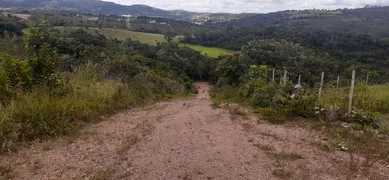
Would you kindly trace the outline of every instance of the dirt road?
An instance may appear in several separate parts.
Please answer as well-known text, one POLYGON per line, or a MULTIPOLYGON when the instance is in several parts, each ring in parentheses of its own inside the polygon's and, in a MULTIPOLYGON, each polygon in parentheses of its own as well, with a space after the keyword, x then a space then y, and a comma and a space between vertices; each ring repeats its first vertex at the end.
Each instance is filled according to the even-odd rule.
MULTIPOLYGON (((218 108, 212 108, 208 92, 210 87, 205 83, 196 83, 200 93, 195 97, 159 103, 146 107, 134 109, 117 115, 83 130, 81 134, 75 138, 66 138, 34 143, 32 147, 25 148, 15 153, 0 155, 0 179, 132 179, 137 180, 212 179, 223 180, 294 179, 346 179, 348 173, 348 157, 346 153, 335 151, 327 151, 319 147, 324 138, 316 131, 312 130, 310 126, 301 122, 283 125, 273 125, 263 122, 247 110, 232 107, 218 108)), ((389 167, 377 167, 382 177, 388 177, 389 167)))

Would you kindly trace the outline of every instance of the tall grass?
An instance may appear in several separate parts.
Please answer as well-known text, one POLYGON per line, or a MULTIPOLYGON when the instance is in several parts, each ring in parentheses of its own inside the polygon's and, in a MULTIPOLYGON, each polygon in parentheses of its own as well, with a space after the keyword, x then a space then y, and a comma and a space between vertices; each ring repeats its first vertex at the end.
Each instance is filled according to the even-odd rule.
MULTIPOLYGON (((63 85, 54 90, 42 88, 36 89, 28 93, 20 95, 7 106, 0 109, 0 151, 10 150, 15 146, 17 142, 36 139, 68 134, 76 130, 79 125, 88 122, 92 122, 102 116, 110 115, 120 109, 139 104, 146 101, 155 100, 164 96, 164 94, 156 96, 151 86, 146 85, 152 83, 144 80, 141 82, 134 79, 132 83, 126 84, 116 80, 105 79, 98 66, 88 64, 84 67, 79 69, 75 74, 71 75, 63 85)), ((183 92, 178 89, 177 93, 183 92)))
POLYGON ((368 86, 360 85, 357 89, 355 95, 355 101, 354 105, 359 108, 372 112, 377 112, 382 114, 386 114, 389 113, 389 85, 387 84, 385 85, 368 86))
MULTIPOLYGON (((369 86, 362 84, 358 84, 355 88, 353 99, 353 107, 366 111, 374 113, 385 114, 389 114, 389 84, 369 86)), ((334 88, 326 91, 320 99, 320 104, 326 108, 328 108, 335 105, 342 108, 348 108, 349 92, 350 88, 334 88)))
MULTIPOLYGON (((239 87, 228 86, 226 87, 215 87, 211 94, 213 98, 214 106, 222 102, 234 102, 256 108, 258 112, 262 114, 265 118, 271 122, 281 123, 292 116, 299 116, 307 118, 319 118, 323 120, 334 121, 349 120, 351 119, 347 119, 347 113, 349 102, 349 96, 350 88, 334 88, 326 89, 321 96, 317 96, 317 91, 307 89, 296 93, 296 97, 292 99, 288 97, 288 93, 278 93, 283 91, 278 87, 279 89, 276 94, 270 94, 274 91, 263 91, 259 99, 254 95, 247 97, 241 96, 239 93, 239 87), (270 100, 270 104, 264 103, 266 98, 270 100), (270 93, 269 97, 265 96, 270 93)), ((377 121, 381 120, 382 127, 388 131, 389 127, 387 122, 387 118, 389 113, 389 84, 369 86, 362 84, 357 84, 355 88, 353 99, 353 113, 362 116, 359 118, 365 118, 374 117, 377 121)), ((359 119, 354 123, 365 123, 366 120, 359 119)))
POLYGON ((237 92, 239 91, 239 88, 232 86, 226 86, 224 87, 214 87, 211 92, 210 95, 212 98, 213 104, 217 105, 218 104, 227 102, 235 102, 243 104, 246 101, 242 99, 237 92))

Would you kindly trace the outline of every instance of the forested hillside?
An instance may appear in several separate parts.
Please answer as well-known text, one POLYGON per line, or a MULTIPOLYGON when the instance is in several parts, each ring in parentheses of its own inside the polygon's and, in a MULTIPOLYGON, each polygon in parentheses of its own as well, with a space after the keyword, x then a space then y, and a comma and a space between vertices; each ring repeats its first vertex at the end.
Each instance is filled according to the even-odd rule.
POLYGON ((339 62, 338 73, 343 73, 348 72, 348 68, 355 68, 362 72, 377 71, 385 78, 388 74, 389 66, 388 62, 389 56, 388 52, 389 46, 389 42, 386 33, 389 29, 388 15, 389 7, 371 7, 359 9, 348 9, 333 11, 316 10, 298 11, 286 11, 254 16, 238 20, 218 24, 219 30, 211 32, 203 32, 197 33, 193 36, 187 36, 182 41, 186 43, 198 44, 211 47, 217 47, 240 51, 241 47, 253 40, 284 40, 299 44, 323 55, 327 54, 331 62, 339 62))
POLYGON ((312 10, 290 11, 275 12, 273 13, 256 15, 236 20, 232 20, 227 22, 218 24, 219 27, 238 28, 252 28, 275 27, 286 27, 301 30, 321 30, 334 32, 338 31, 348 33, 360 33, 383 37, 389 36, 389 7, 368 7, 364 8, 354 9, 324 10, 312 10))
POLYGON ((163 34, 172 33, 173 36, 177 35, 186 34, 193 34, 199 32, 209 31, 209 28, 192 23, 187 21, 163 18, 143 16, 135 17, 130 19, 130 25, 128 28, 126 22, 127 18, 122 16, 116 15, 108 15, 88 13, 81 13, 72 11, 64 10, 40 10, 36 9, 34 10, 20 10, 15 12, 22 13, 26 13, 31 15, 29 19, 34 25, 38 25, 44 20, 48 23, 54 26, 79 27, 85 27, 121 29, 131 30, 134 31, 152 33, 163 34))
POLYGON ((157 16, 175 18, 174 14, 164 10, 158 9, 143 5, 138 5, 128 6, 116 4, 111 2, 107 2, 98 0, 53 0, 26 0, 16 1, 2 0, 0 2, 0 6, 3 7, 31 8, 49 8, 69 10, 75 10, 81 12, 85 12, 107 14, 125 15, 127 14, 138 15, 142 15, 157 16))

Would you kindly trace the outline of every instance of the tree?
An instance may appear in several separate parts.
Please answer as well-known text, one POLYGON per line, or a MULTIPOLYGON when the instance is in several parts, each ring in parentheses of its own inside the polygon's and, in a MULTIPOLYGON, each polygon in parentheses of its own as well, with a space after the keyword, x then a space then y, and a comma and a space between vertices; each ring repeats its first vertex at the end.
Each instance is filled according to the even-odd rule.
POLYGON ((0 69, 4 69, 4 74, 6 78, 7 85, 13 88, 27 88, 30 86, 31 82, 31 70, 29 66, 27 61, 23 59, 18 59, 7 54, 0 54, 0 69))
POLYGON ((37 27, 33 27, 29 28, 28 32, 24 38, 24 42, 28 52, 33 51, 34 51, 39 49, 46 44, 50 46, 55 47, 57 42, 56 34, 53 33, 57 31, 55 31, 52 26, 45 22, 43 22, 37 27))
POLYGON ((166 41, 171 42, 172 41, 176 34, 172 31, 167 31, 169 32, 165 32, 164 35, 165 40, 168 40, 166 41))
POLYGON ((25 23, 21 22, 17 19, 13 17, 0 17, 0 37, 4 37, 8 32, 11 35, 21 36, 23 35, 23 31, 22 30, 28 26, 25 23))
POLYGON ((230 56, 226 56, 220 57, 220 58, 216 71, 219 77, 218 84, 221 85, 225 84, 228 85, 236 85, 240 84, 243 80, 249 68, 251 63, 247 56, 242 56, 241 54, 237 53, 230 56))
POLYGON ((335 63, 331 61, 324 55, 317 55, 313 50, 309 49, 297 44, 283 40, 278 41, 274 40, 258 40, 256 41, 252 41, 247 45, 242 48, 242 54, 250 58, 252 65, 266 65, 278 69, 283 69, 286 67, 290 72, 289 76, 294 76, 292 77, 297 79, 298 75, 302 75, 306 83, 313 85, 317 80, 321 72, 327 72, 336 71, 337 67, 335 63))
POLYGON ((52 33, 52 27, 44 23, 40 27, 30 28, 28 35, 25 39, 26 48, 28 53, 28 63, 31 69, 32 80, 34 85, 43 84, 50 86, 55 86, 57 82, 58 78, 57 72, 59 68, 59 58, 55 47, 57 40, 52 33))

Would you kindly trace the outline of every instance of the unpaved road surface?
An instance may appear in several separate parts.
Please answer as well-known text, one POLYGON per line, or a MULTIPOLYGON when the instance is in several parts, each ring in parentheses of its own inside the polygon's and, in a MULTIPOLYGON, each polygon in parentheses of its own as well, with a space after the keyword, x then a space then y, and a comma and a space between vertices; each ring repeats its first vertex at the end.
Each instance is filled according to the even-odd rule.
MULTIPOLYGON (((318 145, 326 140, 318 131, 312 130, 311 126, 303 122, 283 125, 272 125, 264 122, 247 110, 231 106, 220 108, 212 108, 209 93, 209 86, 205 83, 196 83, 199 90, 198 96, 176 101, 163 102, 141 108, 134 109, 116 115, 104 121, 86 128, 76 137, 51 140, 43 142, 37 142, 14 153, 0 155, 0 179, 102 179, 167 180, 184 179, 203 180, 236 180, 281 179, 346 179, 350 173, 348 154, 340 151, 327 151, 318 145)), ((374 179, 389 179, 389 167, 380 165, 374 168, 377 173, 374 179)), ((356 175, 352 179, 365 179, 356 175)))

